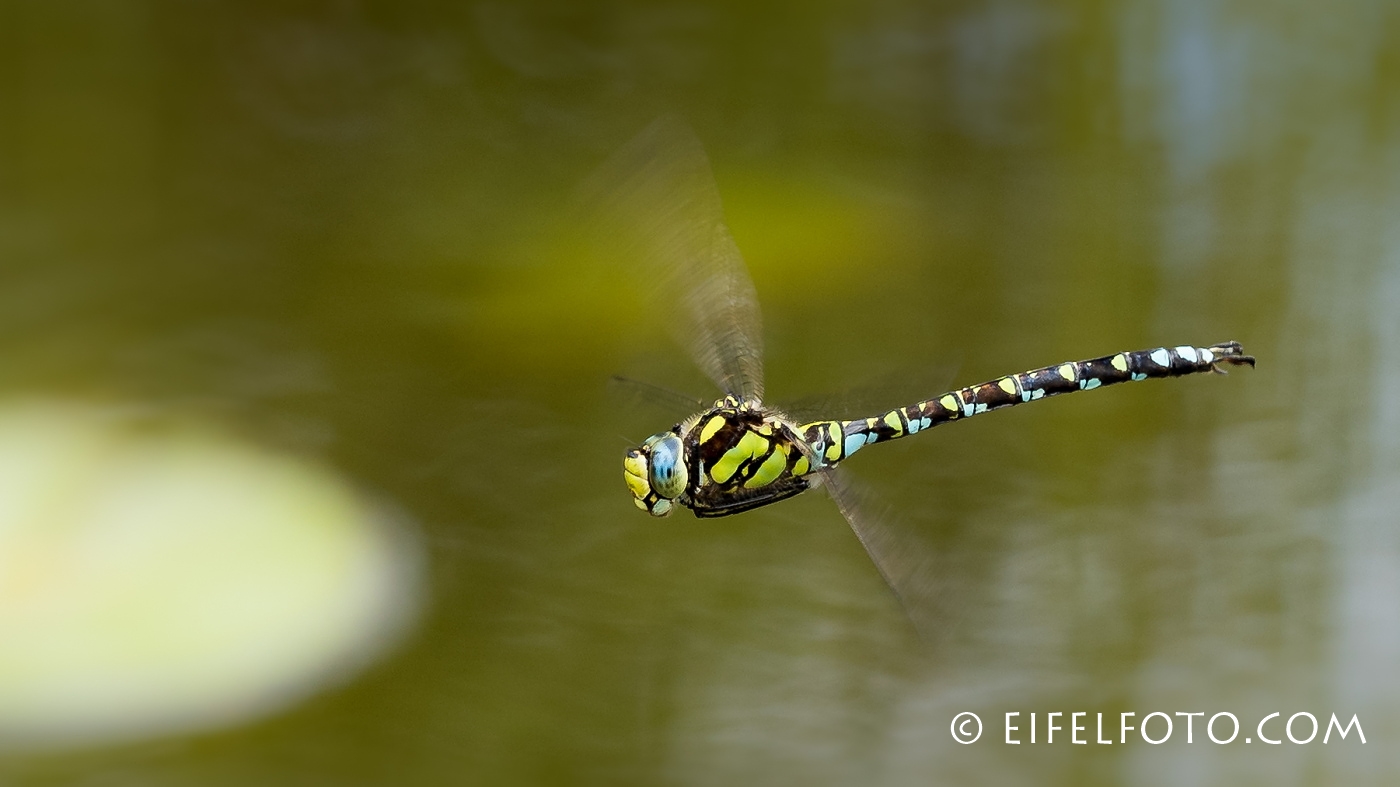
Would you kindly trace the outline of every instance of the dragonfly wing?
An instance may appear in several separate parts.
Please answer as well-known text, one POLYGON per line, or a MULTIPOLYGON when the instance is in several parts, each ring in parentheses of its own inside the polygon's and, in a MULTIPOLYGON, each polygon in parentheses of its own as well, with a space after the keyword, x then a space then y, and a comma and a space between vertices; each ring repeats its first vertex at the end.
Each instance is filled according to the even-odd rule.
POLYGON ((704 409, 708 403, 684 393, 659 385, 619 375, 612 375, 609 380, 609 388, 619 401, 625 401, 634 406, 650 405, 660 409, 670 410, 685 416, 704 409))
POLYGON ((630 252, 623 264, 640 261, 643 276, 654 285, 650 295, 658 303, 679 303, 681 308, 670 310, 666 318, 676 339, 687 349, 696 363, 724 392, 755 403, 761 401, 763 390, 762 337, 761 316, 756 293, 734 239, 724 222, 720 197, 703 147, 683 121, 666 116, 654 122, 609 159, 584 186, 584 197, 602 210, 602 221, 630 252))
POLYGON ((823 486, 835 503, 922 639, 931 645, 943 642, 958 618, 954 611, 953 586, 942 578, 946 575, 935 562, 936 551, 890 512, 877 509, 873 499, 843 470, 829 469, 822 472, 823 486))
POLYGON ((898 406, 928 398, 930 391, 949 391, 959 366, 958 361, 951 357, 947 359, 937 358, 926 361, 922 359, 911 369, 878 373, 856 370, 849 377, 862 381, 833 392, 803 397, 783 402, 782 413, 799 424, 835 418, 853 418, 864 417, 874 413, 885 413, 898 406))

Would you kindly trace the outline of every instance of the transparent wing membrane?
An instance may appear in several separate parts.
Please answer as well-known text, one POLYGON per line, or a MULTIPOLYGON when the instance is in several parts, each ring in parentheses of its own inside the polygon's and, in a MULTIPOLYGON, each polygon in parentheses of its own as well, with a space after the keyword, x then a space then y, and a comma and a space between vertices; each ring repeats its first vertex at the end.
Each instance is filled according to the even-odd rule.
POLYGON ((959 617, 954 611, 956 591, 951 582, 945 581, 936 563, 937 552, 908 525, 883 507, 842 469, 822 471, 822 485, 838 508, 925 644, 935 646, 943 644, 959 617))
POLYGON ((887 411, 892 407, 927 396, 927 392, 948 390, 955 377, 961 362, 954 359, 935 358, 907 370, 850 374, 858 382, 830 392, 783 400, 779 405, 784 415, 799 423, 832 418, 854 418, 887 411))
POLYGON ((619 375, 613 375, 608 382, 610 390, 615 397, 634 406, 645 405, 673 412, 681 417, 687 416, 705 407, 707 403, 702 400, 664 386, 619 375))
POLYGON ((609 238, 618 240, 619 264, 633 267, 636 276, 650 284, 648 295, 654 304, 679 304, 679 308, 663 308, 671 332, 699 366, 725 393, 753 402, 761 401, 763 392, 762 325, 756 293, 738 249, 724 221, 719 193, 701 144, 681 120, 669 117, 657 120, 603 164, 584 186, 584 198, 595 206, 609 238))

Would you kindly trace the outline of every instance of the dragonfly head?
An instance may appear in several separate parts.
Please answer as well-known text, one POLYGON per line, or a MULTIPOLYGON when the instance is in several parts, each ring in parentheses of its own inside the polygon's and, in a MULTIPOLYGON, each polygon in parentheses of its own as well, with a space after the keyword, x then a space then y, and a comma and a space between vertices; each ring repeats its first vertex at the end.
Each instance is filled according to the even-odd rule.
POLYGON ((650 437, 639 447, 628 451, 624 459, 624 479, 637 507, 659 517, 668 515, 673 507, 673 501, 685 492, 688 482, 688 472, 685 461, 683 443, 677 431, 667 431, 650 437))

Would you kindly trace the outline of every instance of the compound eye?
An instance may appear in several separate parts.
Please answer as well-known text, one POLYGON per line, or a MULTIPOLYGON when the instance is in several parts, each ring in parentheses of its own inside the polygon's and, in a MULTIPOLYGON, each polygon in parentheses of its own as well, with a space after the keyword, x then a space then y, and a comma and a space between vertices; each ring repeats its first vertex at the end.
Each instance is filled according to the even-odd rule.
POLYGON ((650 451, 650 481, 652 489, 660 496, 667 499, 677 498, 685 491, 688 479, 688 473, 684 462, 682 440, 677 436, 673 434, 661 438, 652 445, 650 451))
POLYGON ((646 457, 641 451, 634 449, 627 453, 624 459, 624 479, 629 490, 641 506, 640 501, 650 493, 649 471, 646 457))

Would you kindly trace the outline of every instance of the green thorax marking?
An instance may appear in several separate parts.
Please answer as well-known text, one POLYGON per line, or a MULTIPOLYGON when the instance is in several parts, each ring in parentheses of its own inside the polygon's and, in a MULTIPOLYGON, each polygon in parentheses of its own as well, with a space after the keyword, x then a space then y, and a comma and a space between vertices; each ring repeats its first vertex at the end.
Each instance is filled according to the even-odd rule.
POLYGON ((690 485, 686 502, 697 514, 715 516, 755 507, 805 491, 810 486, 805 476, 810 470, 807 447, 794 426, 780 415, 755 406, 726 399, 716 403, 716 408, 698 415, 686 431, 687 451, 690 463, 690 485))

